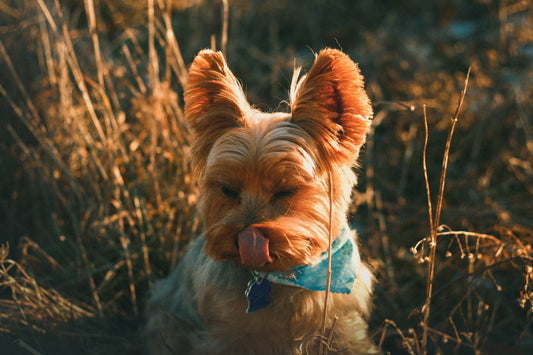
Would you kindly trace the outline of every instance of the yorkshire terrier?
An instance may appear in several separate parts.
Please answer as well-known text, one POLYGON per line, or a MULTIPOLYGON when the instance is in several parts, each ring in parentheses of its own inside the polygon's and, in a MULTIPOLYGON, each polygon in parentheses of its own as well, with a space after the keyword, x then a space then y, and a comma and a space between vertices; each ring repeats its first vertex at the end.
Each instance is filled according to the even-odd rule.
POLYGON ((347 212, 356 178, 353 169, 371 123, 372 109, 358 66, 342 51, 324 48, 318 55, 309 73, 298 80, 299 70, 295 71, 290 91, 290 113, 264 113, 249 105, 238 81, 229 69, 222 54, 208 50, 201 50, 191 65, 185 93, 185 113, 194 137, 191 149, 191 162, 199 184, 199 210, 205 229, 203 235, 193 241, 171 275, 155 284, 147 309, 147 332, 149 352, 153 354, 285 354, 318 353, 326 349, 344 354, 362 354, 379 352, 368 336, 366 319, 369 315, 373 278, 368 266, 361 261, 355 233, 348 227, 347 212))

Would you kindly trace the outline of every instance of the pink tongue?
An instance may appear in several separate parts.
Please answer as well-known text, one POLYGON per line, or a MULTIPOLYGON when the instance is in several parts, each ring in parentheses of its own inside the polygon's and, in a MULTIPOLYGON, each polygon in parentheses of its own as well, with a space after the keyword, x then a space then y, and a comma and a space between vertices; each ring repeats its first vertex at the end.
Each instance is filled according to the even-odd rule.
POLYGON ((249 227, 238 234, 238 238, 239 250, 242 264, 252 268, 260 267, 267 263, 271 263, 272 260, 269 254, 269 239, 265 238, 262 232, 257 227, 249 227))

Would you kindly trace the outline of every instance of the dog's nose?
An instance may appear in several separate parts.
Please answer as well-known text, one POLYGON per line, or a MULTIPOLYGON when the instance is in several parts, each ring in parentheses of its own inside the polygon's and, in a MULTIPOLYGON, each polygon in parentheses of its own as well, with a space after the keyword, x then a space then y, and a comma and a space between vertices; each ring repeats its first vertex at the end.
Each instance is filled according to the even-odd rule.
POLYGON ((260 193, 256 192, 244 192, 242 199, 242 208, 245 225, 249 226, 265 220, 265 210, 267 207, 268 201, 260 193))

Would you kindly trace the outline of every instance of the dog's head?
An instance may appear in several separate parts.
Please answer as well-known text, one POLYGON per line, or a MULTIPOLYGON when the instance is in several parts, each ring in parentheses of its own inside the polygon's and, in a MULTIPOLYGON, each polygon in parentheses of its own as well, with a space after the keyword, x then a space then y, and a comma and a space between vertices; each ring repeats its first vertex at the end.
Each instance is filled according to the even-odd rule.
POLYGON ((309 73, 298 81, 296 74, 291 89, 291 113, 263 113, 250 106, 239 83, 229 69, 221 53, 205 50, 200 52, 190 68, 185 96, 185 112, 194 136, 192 146, 192 165, 199 179, 199 206, 205 226, 206 252, 216 260, 231 260, 248 268, 265 271, 288 271, 295 266, 313 263, 328 247, 330 201, 333 207, 332 226, 333 236, 337 235, 346 219, 345 215, 355 178, 352 168, 355 164, 371 122, 372 108, 363 86, 363 79, 357 66, 347 55, 335 49, 324 49, 319 53, 309 73))

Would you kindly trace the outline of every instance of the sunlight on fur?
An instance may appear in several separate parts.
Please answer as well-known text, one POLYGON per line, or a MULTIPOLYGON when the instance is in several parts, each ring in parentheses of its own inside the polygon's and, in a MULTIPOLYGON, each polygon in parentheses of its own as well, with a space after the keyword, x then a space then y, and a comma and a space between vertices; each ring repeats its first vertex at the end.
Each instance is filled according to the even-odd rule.
POLYGON ((185 114, 195 137, 192 146, 191 161, 199 182, 199 210, 205 226, 204 234, 192 242, 176 269, 165 279, 155 284, 147 309, 146 335, 150 354, 277 354, 320 353, 319 338, 330 334, 336 316, 330 348, 343 354, 362 354, 379 352, 368 337, 366 319, 369 315, 373 277, 367 265, 360 260, 356 234, 347 227, 347 213, 351 192, 356 180, 353 170, 371 122, 372 110, 358 66, 345 53, 332 49, 324 49, 317 56, 309 73, 298 80, 299 70, 295 72, 290 94, 291 113, 263 113, 249 105, 239 83, 228 67, 221 53, 205 50, 199 53, 190 67, 185 95, 185 114), (324 312, 325 277, 330 227, 333 236, 332 259, 333 271, 325 334, 321 334, 322 316, 324 312))

